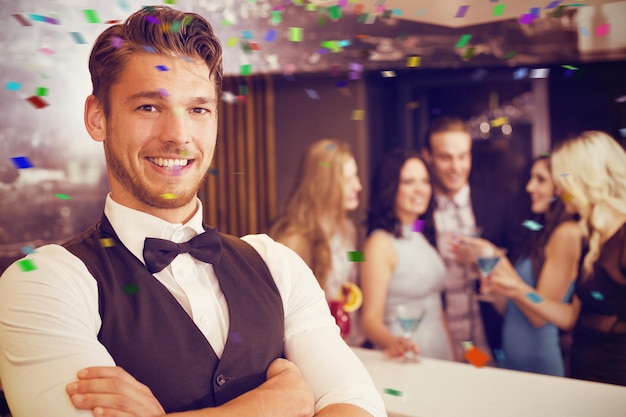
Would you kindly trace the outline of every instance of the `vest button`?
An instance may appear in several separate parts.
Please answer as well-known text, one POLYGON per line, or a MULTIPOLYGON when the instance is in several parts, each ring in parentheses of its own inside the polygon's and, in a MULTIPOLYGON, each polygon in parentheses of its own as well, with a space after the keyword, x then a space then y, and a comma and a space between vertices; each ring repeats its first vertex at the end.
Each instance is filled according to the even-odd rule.
POLYGON ((222 374, 221 374, 216 377, 216 381, 217 385, 221 387, 227 383, 225 376, 222 374))

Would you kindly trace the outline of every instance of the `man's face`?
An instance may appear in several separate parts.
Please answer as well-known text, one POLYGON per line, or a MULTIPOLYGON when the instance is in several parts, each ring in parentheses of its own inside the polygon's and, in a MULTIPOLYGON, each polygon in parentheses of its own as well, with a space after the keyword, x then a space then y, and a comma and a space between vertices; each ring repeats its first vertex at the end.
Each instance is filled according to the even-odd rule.
POLYGON ((468 133, 459 131, 443 132, 435 133, 430 137, 431 149, 431 153, 427 152, 425 156, 432 168, 436 184, 441 191, 449 195, 453 195, 457 192, 467 183, 471 167, 471 148, 472 142, 471 137, 468 133))
POLYGON ((178 208, 195 203, 194 198, 211 161, 215 147, 217 131, 217 99, 214 79, 209 80, 209 70, 206 64, 201 60, 188 61, 184 59, 149 53, 136 53, 126 63, 119 80, 110 89, 110 114, 106 121, 106 135, 104 143, 111 185, 111 195, 117 202, 142 211, 152 212, 156 209, 167 209, 178 208))

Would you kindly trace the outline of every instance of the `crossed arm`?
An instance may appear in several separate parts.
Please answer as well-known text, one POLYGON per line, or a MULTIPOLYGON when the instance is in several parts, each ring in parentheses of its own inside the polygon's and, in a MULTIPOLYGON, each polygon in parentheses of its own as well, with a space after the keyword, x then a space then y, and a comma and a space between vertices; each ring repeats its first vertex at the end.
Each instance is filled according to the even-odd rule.
MULTIPOLYGON (((314 414, 314 394, 295 365, 287 360, 279 358, 272 362, 267 371, 267 380, 259 387, 219 407, 187 412, 167 414, 173 417, 224 417, 237 416, 262 417, 277 416, 292 417, 331 416, 364 417, 371 415, 359 407, 349 404, 332 404, 314 414)), ((166 415, 163 409, 148 387, 140 383, 120 367, 92 367, 78 371, 78 380, 67 385, 66 390, 74 406, 81 410, 92 410, 94 416, 113 417, 160 417, 166 415)))

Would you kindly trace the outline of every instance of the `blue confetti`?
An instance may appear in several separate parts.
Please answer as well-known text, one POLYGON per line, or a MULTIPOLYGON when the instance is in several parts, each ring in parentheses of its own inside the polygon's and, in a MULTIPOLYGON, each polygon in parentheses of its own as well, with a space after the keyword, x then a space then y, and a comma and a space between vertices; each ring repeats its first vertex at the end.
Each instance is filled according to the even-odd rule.
POLYGON ((6 89, 12 91, 18 91, 22 86, 22 84, 18 82, 10 81, 5 85, 5 87, 6 89))
POLYGON ((28 157, 24 156, 20 156, 18 157, 14 157, 10 158, 13 163, 16 167, 16 168, 21 169, 31 168, 34 166, 31 162, 28 157))
POLYGON ((525 295, 531 302, 535 303, 539 303, 543 301, 542 297, 538 294, 535 292, 531 292, 525 295))
POLYGON ((264 38, 264 40, 268 42, 272 42, 274 41, 276 37, 278 32, 275 30, 272 29, 268 30, 264 38))
POLYGON ((533 231, 537 231, 542 229, 543 227, 544 226, 540 224, 535 221, 531 220, 526 220, 521 224, 525 227, 533 231))
POLYGON ((87 43, 81 33, 77 32, 70 32, 70 34, 76 44, 87 44, 87 43))
POLYGON ((603 294, 597 291, 591 291, 591 293, 592 297, 596 300, 604 300, 603 294))
POLYGON ((155 49, 152 46, 144 45, 143 48, 146 52, 153 53, 155 53, 155 49))
POLYGON ((158 65, 154 67, 160 71, 169 71, 169 68, 167 66, 163 65, 158 65))

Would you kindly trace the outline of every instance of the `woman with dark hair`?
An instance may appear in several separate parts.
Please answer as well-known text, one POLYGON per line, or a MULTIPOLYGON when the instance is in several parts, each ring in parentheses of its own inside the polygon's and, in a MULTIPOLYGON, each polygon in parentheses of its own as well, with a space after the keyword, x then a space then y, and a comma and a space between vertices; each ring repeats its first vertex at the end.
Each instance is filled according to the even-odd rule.
MULTIPOLYGON (((556 197, 556 189, 552 178, 550 159, 549 155, 542 155, 533 161, 530 171, 530 178, 526 186, 531 202, 531 218, 526 223, 528 230, 519 254, 516 258, 515 270, 521 279, 529 286, 535 288, 540 297, 568 303, 571 298, 575 280, 578 274, 579 261, 582 248, 582 234, 572 214, 567 212, 563 201, 556 197)), ((496 297, 496 306, 503 314, 503 356, 499 361, 499 366, 510 369, 559 376, 565 376, 565 369, 560 344, 559 329, 536 314, 523 303, 502 297, 496 297)))
POLYGON ((415 151, 400 149, 391 152, 385 156, 374 178, 370 195, 370 204, 367 223, 369 235, 365 244, 361 281, 363 293, 362 319, 363 329, 368 340, 391 357, 401 357, 408 353, 419 353, 425 357, 453 360, 451 340, 442 308, 441 297, 446 270, 443 261, 435 249, 421 233, 419 216, 425 213, 431 201, 432 190, 430 176, 425 163, 415 151), (396 309, 398 305, 421 308, 425 313, 418 330, 410 340, 402 336, 401 328, 396 319, 396 309))

